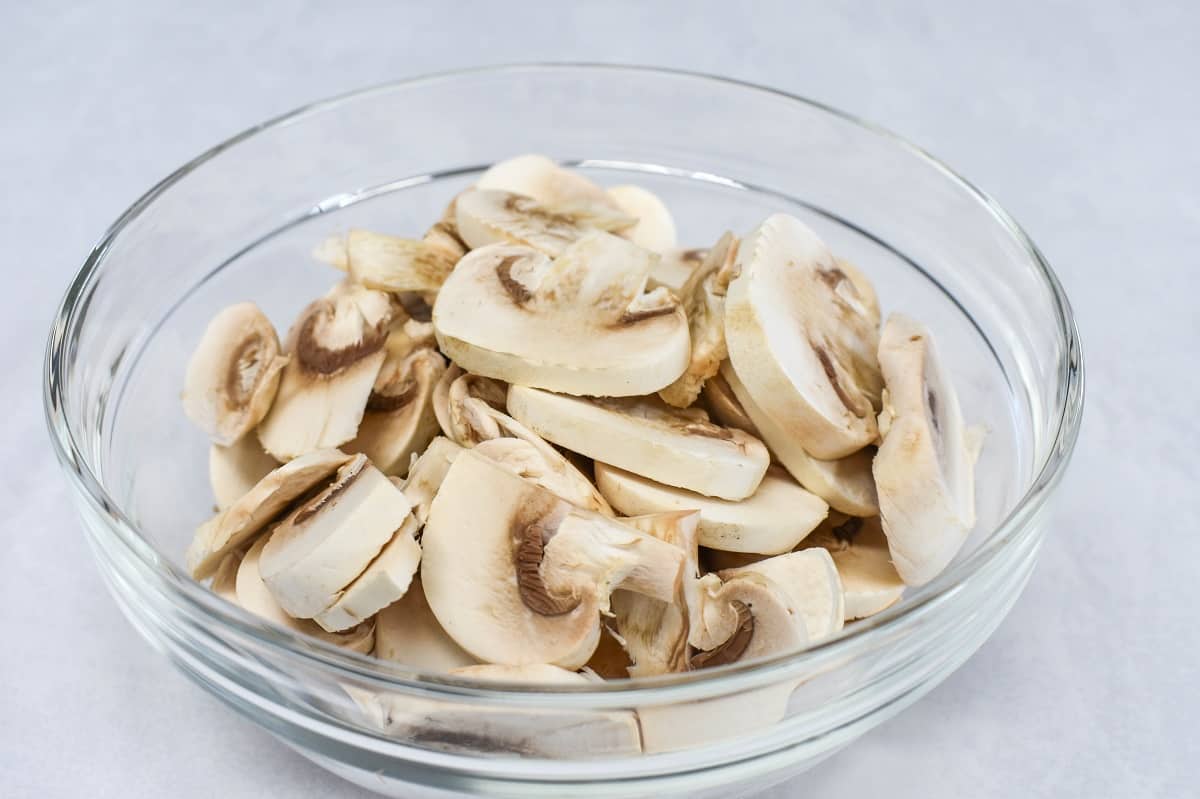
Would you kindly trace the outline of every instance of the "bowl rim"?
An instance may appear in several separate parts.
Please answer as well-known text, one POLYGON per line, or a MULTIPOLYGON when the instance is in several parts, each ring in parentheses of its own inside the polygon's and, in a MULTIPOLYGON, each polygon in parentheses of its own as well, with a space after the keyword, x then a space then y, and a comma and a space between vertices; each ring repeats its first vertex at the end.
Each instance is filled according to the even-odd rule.
POLYGON ((845 656, 846 650, 928 614, 950 600, 974 576, 1018 540, 1058 485, 1078 439, 1082 416, 1085 380, 1081 343, 1070 303, 1057 276, 1031 238, 997 202, 942 161, 890 130, 829 105, 793 93, 744 80, 699 71, 621 63, 564 61, 511 63, 447 70, 377 84, 312 102, 252 126, 220 142, 176 169, 135 200, 101 236, 64 294, 51 325, 44 358, 43 381, 44 410, 55 452, 73 487, 93 509, 107 517, 105 527, 138 562, 170 587, 169 595, 215 621, 286 655, 311 661, 345 676, 392 690, 527 703, 541 695, 581 706, 618 706, 645 701, 647 691, 654 691, 656 700, 685 700, 753 688, 783 679, 825 659, 845 656), (544 685, 502 682, 427 673, 341 649, 266 621, 218 597, 159 553, 126 515, 91 468, 64 413, 72 346, 87 299, 96 283, 107 252, 119 234, 169 188, 213 158, 264 131, 289 125, 349 102, 405 88, 490 74, 514 76, 555 71, 609 72, 689 79, 716 86, 772 95, 842 119, 916 156, 978 202, 1022 249, 1043 280, 1054 307, 1057 332, 1064 353, 1055 386, 1056 416, 1044 455, 1024 494, 976 549, 893 607, 858 622, 839 636, 800 651, 696 672, 606 681, 583 685, 544 685))

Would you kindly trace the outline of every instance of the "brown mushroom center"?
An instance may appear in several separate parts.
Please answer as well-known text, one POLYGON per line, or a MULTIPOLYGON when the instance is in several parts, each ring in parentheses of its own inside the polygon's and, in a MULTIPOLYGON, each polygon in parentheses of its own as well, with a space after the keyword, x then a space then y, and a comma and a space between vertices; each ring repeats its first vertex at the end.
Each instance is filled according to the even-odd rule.
POLYGON ((541 616, 557 616, 566 614, 578 607, 581 601, 578 597, 565 597, 552 595, 543 581, 541 568, 545 552, 545 543, 553 532, 543 517, 526 523, 519 519, 514 520, 516 543, 515 555, 518 590, 523 603, 531 610, 541 616))
POLYGON ((304 319, 296 339, 295 353, 301 364, 310 371, 319 374, 332 374, 373 354, 381 349, 386 339, 386 333, 383 329, 369 326, 364 323, 362 332, 357 341, 347 346, 331 349, 325 346, 317 340, 316 329, 320 321, 332 319, 335 309, 332 303, 326 301, 318 304, 304 319))
POLYGON ((503 258, 496 266, 495 271, 498 279, 502 286, 508 294, 514 305, 524 307, 532 298, 532 293, 521 283, 512 276, 512 268, 520 260, 520 256, 510 255, 503 258))
POLYGON ((230 405, 240 408, 248 404, 256 388, 260 378, 263 364, 268 358, 266 354, 263 339, 257 334, 241 342, 230 361, 225 383, 225 390, 230 405))
POLYGON ((689 666, 693 669, 723 665, 738 661, 747 650, 753 638, 755 627, 753 614, 748 605, 740 601, 735 600, 730 604, 736 615, 736 625, 733 634, 723 642, 712 649, 699 651, 690 658, 689 666))
POLYGON ((836 364, 826 347, 810 340, 810 345, 814 351, 827 378, 842 404, 854 415, 861 418, 866 416, 868 411, 862 407, 864 403, 855 399, 842 384, 836 364))
POLYGON ((662 306, 647 308, 634 311, 627 310, 618 318, 618 325, 631 325, 649 319, 673 314, 678 306, 673 302, 662 306))
POLYGON ((393 412, 405 407, 415 398, 418 388, 417 383, 410 375, 389 385, 383 390, 372 390, 366 404, 366 410, 376 412, 393 412))

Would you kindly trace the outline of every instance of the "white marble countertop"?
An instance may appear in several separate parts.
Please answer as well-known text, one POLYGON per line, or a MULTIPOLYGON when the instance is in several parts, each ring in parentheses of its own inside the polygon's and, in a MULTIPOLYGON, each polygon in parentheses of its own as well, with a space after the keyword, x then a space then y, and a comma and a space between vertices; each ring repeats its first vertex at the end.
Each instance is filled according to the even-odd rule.
POLYGON ((10 345, 0 449, 4 574, 0 589, 0 794, 6 797, 143 796, 357 796, 361 793, 312 766, 189 683, 138 638, 102 587, 50 453, 41 413, 40 366, 45 330, 65 285, 105 227, 148 186, 209 145, 261 119, 314 99, 384 80, 469 64, 554 59, 644 62, 728 74, 805 94, 880 122, 928 148, 994 195, 1028 229, 1062 277, 1078 315, 1090 375, 1084 432, 1038 570, 1010 617, 974 658, 920 703, 808 773, 768 793, 772 797, 1172 797, 1192 794, 1200 774, 1200 736, 1196 736, 1200 537, 1196 536, 1199 417, 1190 407, 1200 392, 1200 268, 1200 49, 1200 7, 1193 2, 854 3, 759 3, 740 13, 732 3, 692 2, 682 16, 657 3, 530 3, 528 16, 501 4, 291 4, 280 2, 110 3, 9 3, 0 14, 0 236, 3 248, 2 337, 10 345))

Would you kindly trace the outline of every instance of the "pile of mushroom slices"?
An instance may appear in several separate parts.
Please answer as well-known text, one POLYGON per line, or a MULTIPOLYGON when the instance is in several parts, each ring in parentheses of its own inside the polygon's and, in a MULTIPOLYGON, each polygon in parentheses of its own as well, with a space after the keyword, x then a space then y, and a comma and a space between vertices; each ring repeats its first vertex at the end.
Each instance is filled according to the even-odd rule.
POLYGON ((430 671, 554 682, 562 670, 598 679, 687 671, 803 649, 897 602, 906 586, 927 583, 954 558, 974 522, 973 471, 981 437, 964 427, 958 403, 928 330, 899 313, 883 323, 873 286, 856 267, 835 257, 808 226, 778 213, 742 238, 726 232, 709 249, 679 249, 670 212, 656 196, 634 185, 605 189, 541 156, 523 156, 494 165, 417 240, 354 229, 320 244, 314 254, 347 277, 301 311, 281 345, 271 324, 252 302, 224 309, 209 325, 187 369, 184 410, 211 438, 210 475, 219 513, 199 528, 186 557, 189 570, 227 599, 278 623, 349 648, 430 671))

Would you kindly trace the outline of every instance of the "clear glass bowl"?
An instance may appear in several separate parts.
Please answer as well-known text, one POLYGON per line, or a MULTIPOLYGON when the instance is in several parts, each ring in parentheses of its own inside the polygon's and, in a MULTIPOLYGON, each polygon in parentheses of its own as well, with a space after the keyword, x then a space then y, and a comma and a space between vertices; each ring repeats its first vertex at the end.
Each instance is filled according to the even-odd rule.
POLYGON ((192 679, 314 761, 362 785, 394 795, 441 796, 458 791, 503 796, 728 795, 753 790, 806 768, 918 699, 968 658, 1000 622, 1025 585, 1040 548, 1048 501, 1065 467, 1079 428, 1084 381, 1077 332, 1062 287, 1026 235, 995 204, 940 163, 891 134, 818 104, 760 87, 694 74, 616 66, 550 65, 480 69, 390 84, 309 106, 236 136, 181 168, 138 200, 105 234, 70 287, 51 332, 46 364, 45 409, 101 572, 130 621, 192 679), (744 232, 772 211, 788 211, 810 222, 830 245, 870 273, 887 310, 903 309, 931 326, 957 382, 966 416, 990 430, 978 471, 978 529, 949 570, 898 605, 807 651, 698 673, 581 687, 508 686, 423 674, 340 650, 265 622, 216 597, 185 574, 180 559, 196 525, 211 514, 205 439, 184 419, 178 399, 186 360, 209 317, 226 304, 253 298, 283 330, 308 299, 326 290, 339 276, 308 256, 321 237, 352 225, 416 234, 489 163, 522 152, 544 152, 604 183, 639 182, 661 195, 676 214, 683 244, 706 246, 726 227, 744 232), (630 729, 652 753, 628 752, 630 729))

